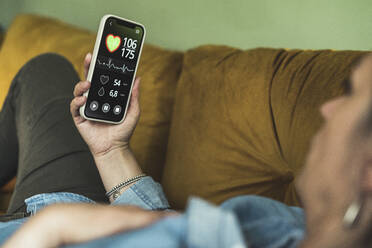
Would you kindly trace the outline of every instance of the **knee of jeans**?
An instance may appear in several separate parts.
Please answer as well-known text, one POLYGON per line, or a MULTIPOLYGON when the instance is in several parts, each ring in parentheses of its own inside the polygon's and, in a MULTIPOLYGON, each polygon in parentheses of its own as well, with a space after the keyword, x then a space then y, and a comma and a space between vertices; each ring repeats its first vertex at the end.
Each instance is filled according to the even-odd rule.
POLYGON ((59 74, 64 75, 67 73, 70 73, 77 77, 77 74, 73 66, 69 60, 63 56, 55 53, 44 53, 30 59, 20 70, 20 78, 25 78, 29 79, 31 77, 35 77, 40 78, 46 74, 49 75, 54 75, 56 78, 59 74))
POLYGON ((35 64, 37 65, 41 65, 47 67, 54 63, 64 63, 72 66, 70 62, 69 62, 67 58, 59 54, 49 52, 51 53, 43 53, 32 58, 23 66, 25 67, 34 66, 35 64))

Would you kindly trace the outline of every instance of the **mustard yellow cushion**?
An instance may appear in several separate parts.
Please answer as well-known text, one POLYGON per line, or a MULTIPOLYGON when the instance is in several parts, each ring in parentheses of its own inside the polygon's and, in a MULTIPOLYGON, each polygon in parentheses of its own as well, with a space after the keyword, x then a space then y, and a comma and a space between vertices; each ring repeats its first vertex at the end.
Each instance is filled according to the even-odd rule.
POLYGON ((23 64, 33 57, 46 52, 53 52, 58 53, 68 58, 73 64, 81 77, 83 74, 82 62, 86 53, 93 49, 95 36, 90 32, 73 27, 57 20, 31 15, 20 15, 16 17, 7 31, 0 53, 0 73, 1 77, 0 84, 0 103, 2 104, 11 81, 23 64))
POLYGON ((319 105, 331 97, 342 93, 341 81, 347 76, 352 62, 363 53, 351 52, 311 51, 271 49, 256 49, 244 51, 222 46, 204 46, 185 53, 183 70, 178 86, 162 183, 172 206, 176 208, 183 208, 189 195, 197 195, 218 204, 234 196, 245 194, 256 194, 270 197, 294 205, 299 205, 293 183, 294 178, 303 165, 310 138, 322 122, 318 111, 319 105))
MULTIPOLYGON (((138 75, 142 77, 141 88, 141 118, 132 139, 131 146, 140 164, 145 171, 159 180, 161 175, 165 159, 165 154, 176 85, 182 65, 183 53, 168 51, 149 45, 145 45, 139 67, 138 75)), ((10 26, 0 52, 0 106, 1 106, 9 88, 11 81, 23 64, 36 55, 47 52, 54 52, 65 56, 74 66, 82 78, 83 74, 83 60, 86 54, 93 50, 96 35, 54 19, 32 15, 19 15, 10 26)))

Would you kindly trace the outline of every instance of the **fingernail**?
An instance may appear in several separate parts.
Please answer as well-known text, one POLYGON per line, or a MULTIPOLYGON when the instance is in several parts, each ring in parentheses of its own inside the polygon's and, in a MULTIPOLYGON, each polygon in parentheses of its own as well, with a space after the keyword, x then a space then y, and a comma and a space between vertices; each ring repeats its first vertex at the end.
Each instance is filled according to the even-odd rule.
POLYGON ((91 57, 91 53, 88 53, 85 58, 85 60, 87 60, 91 57))

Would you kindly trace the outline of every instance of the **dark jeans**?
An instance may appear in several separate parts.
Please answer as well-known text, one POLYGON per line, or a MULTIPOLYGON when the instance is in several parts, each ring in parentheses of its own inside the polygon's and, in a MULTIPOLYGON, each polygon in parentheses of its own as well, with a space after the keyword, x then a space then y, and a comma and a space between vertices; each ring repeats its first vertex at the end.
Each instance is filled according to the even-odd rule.
POLYGON ((24 212, 25 208, 24 200, 36 194, 55 192, 70 192, 80 194, 98 202, 107 202, 103 185, 91 154, 86 144, 82 139, 74 124, 69 110, 71 101, 73 97, 73 89, 79 78, 72 65, 64 58, 56 54, 44 54, 34 58, 24 65, 14 79, 0 114, 0 186, 4 185, 8 180, 17 175, 17 183, 7 213, 11 214, 19 212, 24 212))

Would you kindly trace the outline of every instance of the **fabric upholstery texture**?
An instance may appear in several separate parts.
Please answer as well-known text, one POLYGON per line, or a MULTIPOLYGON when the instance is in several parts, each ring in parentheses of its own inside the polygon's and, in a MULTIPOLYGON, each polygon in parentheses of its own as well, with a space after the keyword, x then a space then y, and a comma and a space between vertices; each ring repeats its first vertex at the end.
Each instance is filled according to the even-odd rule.
MULTIPOLYGON (((293 181, 303 165, 311 137, 321 125, 322 121, 318 109, 326 100, 343 92, 341 82, 348 76, 352 62, 367 52, 349 51, 333 51, 291 50, 260 48, 245 51, 225 46, 203 46, 182 53, 163 49, 145 44, 138 72, 141 79, 141 117, 131 141, 131 147, 144 171, 157 180, 161 180, 172 207, 182 210, 189 195, 200 196, 215 203, 219 203, 233 196, 244 194, 256 194, 270 197, 294 205, 299 205, 293 181)), ((53 19, 31 15, 19 15, 8 29, 0 53, 0 107, 3 102, 12 79, 24 63, 36 55, 46 52, 56 52, 68 58, 82 77, 83 73, 82 65, 85 54, 93 49, 95 35, 89 32, 53 19)))
MULTIPOLYGON (((140 99, 141 107, 141 118, 131 140, 131 147, 144 171, 159 181, 165 161, 165 154, 176 87, 182 65, 183 53, 165 50, 154 46, 145 44, 143 49, 137 76, 141 77, 141 95, 140 99)), ((17 16, 7 31, 0 53, 0 106, 2 106, 12 79, 25 62, 33 57, 46 52, 53 52, 65 56, 74 66, 82 79, 83 75, 83 61, 86 53, 93 51, 96 35, 54 19, 26 14, 17 16)))
POLYGON ((197 195, 218 204, 231 197, 244 194, 257 194, 283 201, 291 205, 299 204, 293 184, 295 177, 303 165, 311 137, 320 126, 322 120, 318 110, 320 105, 328 99, 343 92, 342 82, 348 75, 351 63, 363 53, 343 51, 308 51, 259 48, 245 51, 223 46, 204 46, 185 52, 183 69, 176 93, 176 99, 167 153, 167 159, 162 182, 171 205, 176 208, 184 208, 188 195, 197 195))
POLYGON ((74 65, 80 76, 83 76, 83 71, 82 62, 86 53, 92 50, 94 43, 94 35, 87 31, 76 28, 59 21, 31 15, 21 15, 16 17, 7 31, 0 53, 0 74, 2 77, 0 83, 0 100, 1 106, 5 98, 11 81, 23 64, 33 57, 45 52, 54 52, 66 56, 74 65))

